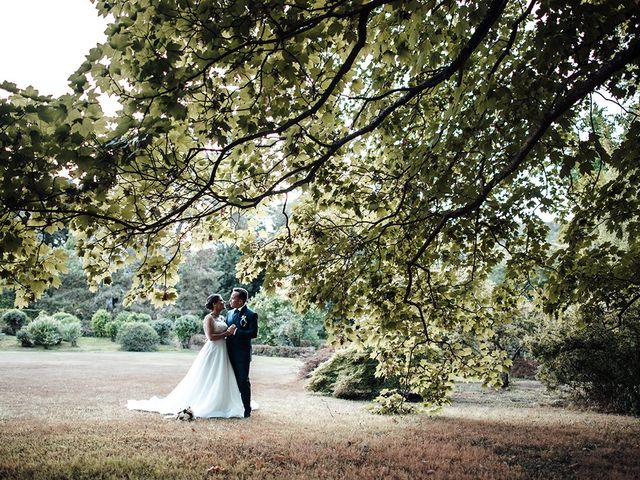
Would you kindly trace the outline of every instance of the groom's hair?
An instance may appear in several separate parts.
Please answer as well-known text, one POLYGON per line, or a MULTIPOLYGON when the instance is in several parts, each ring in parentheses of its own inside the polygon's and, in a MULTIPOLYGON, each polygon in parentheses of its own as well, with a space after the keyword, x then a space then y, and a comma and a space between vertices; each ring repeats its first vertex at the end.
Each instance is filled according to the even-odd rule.
POLYGON ((244 303, 246 303, 248 298, 248 293, 246 289, 238 287, 234 288, 233 287, 233 292, 237 292, 239 297, 243 300, 244 303))
POLYGON ((222 296, 218 294, 213 294, 213 295, 208 296, 205 304, 205 308, 209 310, 211 310, 212 309, 214 304, 218 302, 220 300, 222 300, 222 296))

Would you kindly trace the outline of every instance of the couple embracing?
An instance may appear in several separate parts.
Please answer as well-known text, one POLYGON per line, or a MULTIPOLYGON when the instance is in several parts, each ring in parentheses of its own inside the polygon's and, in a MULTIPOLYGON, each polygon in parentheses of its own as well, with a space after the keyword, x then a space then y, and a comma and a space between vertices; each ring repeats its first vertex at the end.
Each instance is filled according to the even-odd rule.
POLYGON ((257 314, 246 306, 248 295, 246 289, 234 288, 228 303, 230 309, 225 319, 221 314, 226 305, 221 295, 215 294, 208 297, 205 306, 210 312, 202 321, 207 340, 185 376, 171 392, 164 398, 153 397, 147 400, 129 400, 127 404, 128 409, 150 411, 166 414, 176 414, 187 409, 190 415, 203 418, 220 417, 249 417, 251 413, 251 388, 249 376, 251 357, 251 340, 258 335, 257 314))

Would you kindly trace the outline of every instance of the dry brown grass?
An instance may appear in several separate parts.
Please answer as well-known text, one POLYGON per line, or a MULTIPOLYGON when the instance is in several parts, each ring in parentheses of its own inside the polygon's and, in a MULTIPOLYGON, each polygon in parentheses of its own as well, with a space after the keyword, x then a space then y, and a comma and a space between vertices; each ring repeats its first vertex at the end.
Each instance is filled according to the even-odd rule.
POLYGON ((484 392, 476 385, 462 386, 453 405, 436 417, 413 415, 399 417, 379 417, 366 412, 365 403, 333 399, 306 392, 296 374, 301 361, 290 359, 255 357, 252 372, 254 396, 261 406, 250 419, 174 421, 156 414, 128 411, 124 406, 128 398, 141 398, 168 392, 184 374, 196 352, 153 353, 95 352, 0 352, 0 479, 126 478, 189 479, 218 478, 350 479, 413 478, 453 479, 584 478, 640 478, 640 424, 635 418, 574 411, 551 407, 537 382, 520 381, 507 393, 484 392))

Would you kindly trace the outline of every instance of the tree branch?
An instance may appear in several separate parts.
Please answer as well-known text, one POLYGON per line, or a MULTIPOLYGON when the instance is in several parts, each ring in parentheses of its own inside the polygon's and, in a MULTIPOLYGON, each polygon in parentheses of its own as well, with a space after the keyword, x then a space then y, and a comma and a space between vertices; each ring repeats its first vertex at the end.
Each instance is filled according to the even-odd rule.
POLYGON ((532 132, 519 150, 514 154, 506 167, 491 179, 477 197, 472 201, 459 208, 443 212, 439 220, 414 256, 407 264, 408 276, 409 280, 404 298, 409 299, 413 278, 413 267, 445 226, 452 219, 467 216, 482 205, 494 188, 516 171, 551 126, 557 120, 577 103, 598 87, 602 85, 624 67, 640 57, 640 40, 635 40, 624 50, 620 52, 607 64, 588 78, 573 88, 552 108, 546 113, 536 129, 532 132))

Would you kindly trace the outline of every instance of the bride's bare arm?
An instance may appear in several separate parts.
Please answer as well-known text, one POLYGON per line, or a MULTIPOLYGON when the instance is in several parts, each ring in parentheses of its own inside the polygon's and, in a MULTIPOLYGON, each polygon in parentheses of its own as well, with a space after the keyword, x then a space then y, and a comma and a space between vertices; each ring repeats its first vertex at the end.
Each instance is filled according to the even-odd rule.
POLYGON ((221 333, 214 333, 213 324, 214 320, 212 315, 208 314, 205 318, 203 322, 204 331, 207 338, 212 341, 220 340, 225 338, 231 334, 228 329, 221 333))

